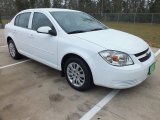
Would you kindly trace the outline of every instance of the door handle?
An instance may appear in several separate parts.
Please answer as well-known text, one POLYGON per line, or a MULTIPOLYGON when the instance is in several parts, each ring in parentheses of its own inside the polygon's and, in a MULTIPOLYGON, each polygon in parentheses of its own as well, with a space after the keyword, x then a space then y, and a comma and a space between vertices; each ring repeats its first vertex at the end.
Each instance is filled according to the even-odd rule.
POLYGON ((32 34, 29 35, 30 38, 34 38, 34 35, 32 34))
POLYGON ((16 33, 16 30, 12 31, 15 33, 16 33))

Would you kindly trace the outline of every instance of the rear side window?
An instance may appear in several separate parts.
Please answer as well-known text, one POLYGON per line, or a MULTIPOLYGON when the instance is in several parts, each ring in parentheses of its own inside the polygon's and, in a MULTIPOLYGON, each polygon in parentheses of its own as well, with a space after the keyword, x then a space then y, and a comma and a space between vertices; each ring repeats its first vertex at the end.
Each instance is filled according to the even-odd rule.
POLYGON ((32 30, 38 31, 36 30, 40 27, 47 26, 51 28, 53 28, 53 24, 51 22, 47 17, 47 16, 42 13, 35 12, 33 17, 32 26, 32 30))
POLYGON ((28 28, 28 25, 31 13, 29 12, 25 13, 23 13, 17 16, 15 20, 15 25, 23 28, 28 28))

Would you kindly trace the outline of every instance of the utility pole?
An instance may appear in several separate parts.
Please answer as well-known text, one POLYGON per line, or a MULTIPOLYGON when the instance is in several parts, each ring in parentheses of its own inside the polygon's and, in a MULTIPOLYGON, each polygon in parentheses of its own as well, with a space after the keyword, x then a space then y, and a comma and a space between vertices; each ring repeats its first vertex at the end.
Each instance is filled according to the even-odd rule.
POLYGON ((1 13, 0 11, 0 24, 2 24, 1 13))
POLYGON ((139 1, 137 2, 136 11, 134 15, 134 25, 136 22, 136 15, 138 11, 139 5, 140 7, 140 2, 139 1))
POLYGON ((101 15, 103 15, 103 0, 101 0, 101 15))
MULTIPOLYGON (((1 19, 1 12, 0 12, 0 28, 4 28, 4 25, 3 25, 2 19, 1 19)), ((1 11, 1 10, 0 10, 1 11)))

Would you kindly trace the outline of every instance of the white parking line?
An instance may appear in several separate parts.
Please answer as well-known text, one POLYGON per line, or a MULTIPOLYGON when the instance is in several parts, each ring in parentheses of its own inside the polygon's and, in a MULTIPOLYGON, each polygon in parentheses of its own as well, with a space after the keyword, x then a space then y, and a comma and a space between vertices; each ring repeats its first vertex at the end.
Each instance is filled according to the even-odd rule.
POLYGON ((2 47, 7 47, 9 45, 3 45, 5 46, 0 46, 0 47, 4 48, 2 47))
MULTIPOLYGON (((81 120, 89 120, 94 116, 106 105, 108 104, 106 103, 108 103, 121 91, 119 90, 113 90, 108 94, 106 95, 108 96, 106 96, 99 102, 91 109, 85 114, 79 119, 81 120)), ((155 54, 156 58, 160 53, 160 48, 155 54)))
POLYGON ((113 90, 106 96, 98 103, 89 111, 79 120, 89 120, 98 112, 109 102, 112 98, 118 94, 120 90, 113 90))
POLYGON ((156 58, 160 53, 160 48, 155 54, 156 58))
POLYGON ((30 58, 29 60, 25 60, 20 62, 15 63, 4 66, 0 67, 0 69, 2 69, 6 68, 20 64, 30 61, 32 60, 30 58))

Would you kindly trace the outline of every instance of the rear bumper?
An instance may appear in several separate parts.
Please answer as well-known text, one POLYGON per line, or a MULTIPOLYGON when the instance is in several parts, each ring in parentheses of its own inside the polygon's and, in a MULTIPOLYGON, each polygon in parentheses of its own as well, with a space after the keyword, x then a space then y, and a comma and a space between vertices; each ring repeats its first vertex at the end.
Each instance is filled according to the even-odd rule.
POLYGON ((147 78, 149 70, 149 68, 155 61, 155 57, 153 53, 154 52, 151 52, 151 56, 147 61, 143 62, 138 61, 136 57, 135 59, 133 54, 133 56, 131 56, 134 61, 136 61, 134 65, 127 66, 123 67, 118 67, 110 65, 101 58, 100 58, 94 62, 97 62, 94 64, 96 64, 92 69, 92 71, 94 82, 97 85, 111 88, 122 89, 129 88, 137 85, 141 83, 147 78))

